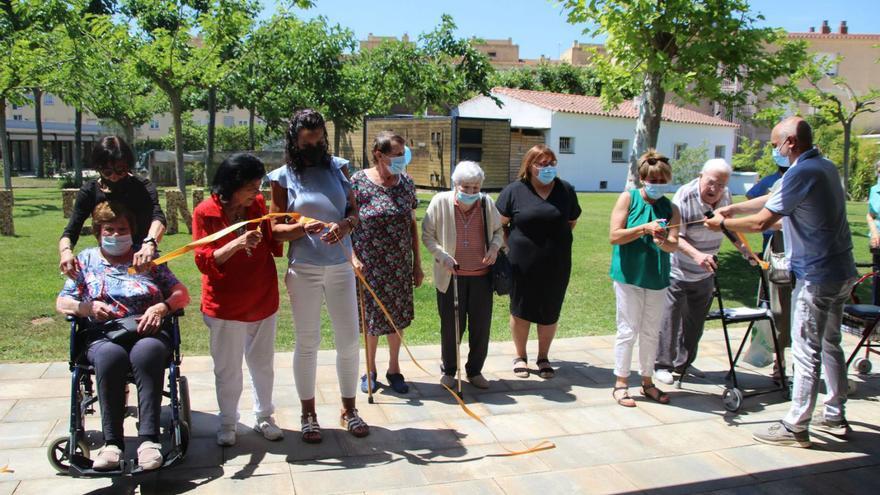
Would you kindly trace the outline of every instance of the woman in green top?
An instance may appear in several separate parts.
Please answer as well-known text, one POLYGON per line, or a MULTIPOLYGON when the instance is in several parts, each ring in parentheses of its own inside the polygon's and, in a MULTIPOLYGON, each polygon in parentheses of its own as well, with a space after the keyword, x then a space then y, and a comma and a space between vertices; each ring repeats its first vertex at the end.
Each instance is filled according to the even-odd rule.
POLYGON ((639 174, 643 187, 621 193, 612 212, 609 236, 613 251, 610 273, 617 298, 617 333, 615 345, 615 371, 616 381, 612 394, 617 403, 626 407, 635 407, 635 402, 628 394, 628 380, 634 344, 639 340, 639 360, 643 396, 664 404, 669 403, 669 397, 654 385, 652 377, 659 341, 659 333, 670 273, 670 253, 676 251, 678 244, 679 211, 664 194, 672 176, 668 158, 650 149, 639 160, 639 174))

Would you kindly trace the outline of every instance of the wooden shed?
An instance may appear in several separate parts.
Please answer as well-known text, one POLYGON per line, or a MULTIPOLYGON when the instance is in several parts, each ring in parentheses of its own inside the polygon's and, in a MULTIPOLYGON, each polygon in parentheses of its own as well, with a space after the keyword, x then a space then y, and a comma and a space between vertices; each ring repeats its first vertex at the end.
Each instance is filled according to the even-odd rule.
POLYGON ((369 165, 372 142, 380 131, 389 130, 401 135, 412 150, 413 158, 406 171, 412 177, 419 188, 432 189, 448 189, 452 186, 450 176, 455 163, 464 160, 478 161, 486 174, 483 188, 489 190, 499 190, 509 183, 511 156, 511 132, 509 119, 466 118, 443 116, 416 117, 411 116, 366 117, 362 128, 337 137, 334 127, 328 125, 328 138, 334 153, 351 161, 354 169, 359 169, 369 165), (361 144, 360 153, 355 152, 357 144, 361 144))

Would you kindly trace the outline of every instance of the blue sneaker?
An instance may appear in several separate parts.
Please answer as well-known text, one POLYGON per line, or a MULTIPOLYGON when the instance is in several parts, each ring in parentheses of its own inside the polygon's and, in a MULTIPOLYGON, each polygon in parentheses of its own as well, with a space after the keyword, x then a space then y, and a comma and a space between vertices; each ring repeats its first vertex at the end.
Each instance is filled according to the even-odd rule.
POLYGON ((386 378, 394 391, 400 394, 407 394, 409 390, 409 387, 405 380, 404 376, 400 373, 396 373, 394 374, 386 374, 386 378))
MULTIPOLYGON (((377 373, 374 371, 370 373, 370 383, 372 386, 372 392, 376 392, 378 390, 377 377, 377 373)), ((367 375, 365 374, 361 376, 360 387, 362 393, 368 393, 368 384, 367 375)))

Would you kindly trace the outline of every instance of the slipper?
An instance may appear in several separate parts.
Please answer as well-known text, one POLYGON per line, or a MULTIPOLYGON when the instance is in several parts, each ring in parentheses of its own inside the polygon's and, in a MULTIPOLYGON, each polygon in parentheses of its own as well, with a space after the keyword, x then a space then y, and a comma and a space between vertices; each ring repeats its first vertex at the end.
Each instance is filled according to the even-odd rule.
POLYGON ((636 403, 628 393, 628 387, 614 387, 612 393, 612 397, 616 400, 618 404, 624 407, 630 407, 628 408, 636 407, 636 403), (625 392, 618 398, 617 393, 622 390, 625 392))
POLYGON ((516 377, 521 378, 529 378, 530 371, 527 365, 527 359, 524 357, 518 357, 513 360, 514 367, 513 371, 516 377), (523 366, 517 366, 519 362, 523 363, 523 366))
MULTIPOLYGON (((370 378, 369 383, 371 386, 373 394, 378 390, 377 375, 375 371, 370 372, 370 378)), ((360 388, 362 393, 368 393, 368 385, 367 374, 363 374, 360 380, 360 388)))
POLYGON ((658 388, 653 383, 648 385, 642 385, 642 394, 646 397, 656 402, 663 404, 668 404, 670 401, 668 394, 667 394, 658 388))

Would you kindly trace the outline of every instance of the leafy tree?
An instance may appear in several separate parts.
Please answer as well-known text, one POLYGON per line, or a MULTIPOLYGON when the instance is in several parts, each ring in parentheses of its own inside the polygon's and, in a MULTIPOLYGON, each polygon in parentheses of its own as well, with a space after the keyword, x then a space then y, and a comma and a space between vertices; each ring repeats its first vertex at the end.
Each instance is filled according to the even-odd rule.
POLYGON ((531 90, 591 96, 599 96, 601 92, 601 83, 593 67, 585 66, 573 66, 567 63, 559 64, 542 63, 536 67, 524 67, 495 72, 490 79, 491 86, 497 86, 531 90))
POLYGON ((845 78, 839 75, 829 76, 831 66, 839 64, 840 58, 831 59, 823 57, 803 66, 792 78, 795 82, 803 82, 799 85, 788 85, 783 87, 792 101, 804 103, 814 108, 824 117, 840 125, 842 132, 842 155, 839 162, 842 166, 844 190, 850 191, 851 157, 853 122, 859 115, 877 112, 880 108, 880 88, 870 88, 861 94, 856 93, 845 78))
POLYGON ((673 183, 679 185, 686 184, 698 176, 701 171, 702 167, 709 157, 708 144, 704 141, 700 146, 692 147, 688 147, 681 152, 679 158, 672 161, 673 179, 673 183))
POLYGON ((357 55, 353 61, 352 79, 360 81, 365 90, 366 103, 369 107, 369 113, 386 113, 399 104, 416 113, 426 113, 430 111, 445 113, 452 107, 475 94, 491 96, 491 77, 494 71, 487 57, 473 47, 470 40, 455 37, 456 25, 451 16, 443 14, 439 25, 431 32, 421 34, 416 43, 406 43, 398 40, 384 42, 377 47, 357 55))
POLYGON ((596 52, 593 60, 602 84, 603 98, 609 106, 624 100, 627 90, 640 95, 639 111, 628 172, 628 187, 638 187, 637 158, 648 148, 656 146, 663 106, 668 92, 672 92, 686 101, 695 102, 701 99, 718 101, 729 107, 742 106, 749 96, 762 94, 764 87, 796 71, 806 58, 804 42, 787 42, 782 30, 758 27, 764 16, 750 12, 748 0, 564 0, 562 4, 571 24, 594 23, 595 27, 585 28, 584 33, 607 36, 604 53, 596 52))

